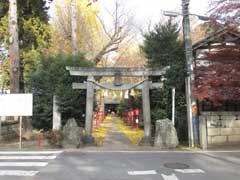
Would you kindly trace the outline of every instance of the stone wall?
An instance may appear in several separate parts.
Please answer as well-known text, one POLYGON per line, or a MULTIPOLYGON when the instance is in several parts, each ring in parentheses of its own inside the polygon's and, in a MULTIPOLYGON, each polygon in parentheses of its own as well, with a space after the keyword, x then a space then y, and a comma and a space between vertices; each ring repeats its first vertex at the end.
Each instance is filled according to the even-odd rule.
POLYGON ((201 114, 200 119, 204 119, 206 123, 204 124, 206 127, 206 136, 207 144, 208 146, 215 145, 231 144, 238 143, 240 144, 240 112, 204 112, 202 113, 201 114))

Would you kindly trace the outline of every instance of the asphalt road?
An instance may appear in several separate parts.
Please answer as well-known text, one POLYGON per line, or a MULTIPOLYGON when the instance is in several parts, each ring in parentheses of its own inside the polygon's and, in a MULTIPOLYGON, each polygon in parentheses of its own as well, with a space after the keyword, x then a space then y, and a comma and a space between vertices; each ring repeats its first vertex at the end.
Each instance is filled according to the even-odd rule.
POLYGON ((240 151, 230 152, 129 152, 125 151, 119 152, 74 151, 75 152, 65 152, 59 153, 54 157, 54 153, 50 155, 41 155, 41 157, 45 157, 45 159, 37 158, 39 159, 29 158, 29 156, 38 157, 35 155, 26 155, 20 160, 12 160, 5 157, 14 155, 10 155, 5 154, 3 160, 0 161, 0 180, 240 180, 240 151), (1 162, 13 162, 11 161, 26 162, 32 161, 36 163, 38 161, 43 162, 47 162, 47 165, 42 164, 42 167, 29 166, 17 167, 5 167, 1 162), (15 175, 7 175, 5 171, 12 170, 17 170, 32 171, 37 173, 29 177, 29 174, 15 175), (176 166, 171 168, 166 167, 166 165, 176 166), (28 160, 23 158, 27 156, 28 160))

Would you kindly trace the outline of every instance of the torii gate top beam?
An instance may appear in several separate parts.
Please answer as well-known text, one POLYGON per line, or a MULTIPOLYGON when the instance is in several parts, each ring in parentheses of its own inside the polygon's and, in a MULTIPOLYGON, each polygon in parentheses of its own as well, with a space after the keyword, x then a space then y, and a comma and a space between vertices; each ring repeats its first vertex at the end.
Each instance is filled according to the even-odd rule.
POLYGON ((164 75, 166 71, 169 67, 167 67, 160 69, 139 68, 122 68, 116 67, 118 68, 110 67, 105 68, 97 67, 92 68, 74 67, 69 67, 69 66, 65 68, 70 72, 70 75, 75 76, 113 76, 117 73, 120 73, 122 77, 123 76, 159 76, 164 75))

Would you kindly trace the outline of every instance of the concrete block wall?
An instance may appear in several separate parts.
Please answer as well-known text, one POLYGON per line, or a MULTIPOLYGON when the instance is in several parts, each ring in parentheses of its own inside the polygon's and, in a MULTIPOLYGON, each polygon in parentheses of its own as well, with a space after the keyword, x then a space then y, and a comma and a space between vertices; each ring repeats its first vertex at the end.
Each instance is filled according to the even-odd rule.
POLYGON ((209 146, 214 145, 228 144, 239 143, 240 145, 240 112, 204 112, 202 113, 201 114, 201 118, 205 118, 206 122, 206 135, 207 143, 209 146))

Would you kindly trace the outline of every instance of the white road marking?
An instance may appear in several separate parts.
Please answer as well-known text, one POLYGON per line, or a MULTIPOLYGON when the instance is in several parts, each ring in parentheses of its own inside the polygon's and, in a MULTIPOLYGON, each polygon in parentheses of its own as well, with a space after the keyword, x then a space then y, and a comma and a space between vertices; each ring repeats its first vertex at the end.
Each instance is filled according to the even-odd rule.
MULTIPOLYGON (((56 158, 57 156, 58 155, 64 151, 0 151, 0 160, 52 160, 56 158)), ((48 165, 48 162, 36 162, 38 161, 30 162, 32 161, 24 162, 19 162, 21 161, 13 162, 11 161, 5 162, 0 161, 0 167, 44 167, 48 165)), ((24 176, 22 177, 28 176, 32 176, 36 175, 39 171, 27 170, 0 170, 0 176, 24 176)))
POLYGON ((56 156, 0 156, 0 160, 31 160, 35 159, 40 160, 44 160, 48 159, 46 160, 51 160, 56 158, 56 156))
POLYGON ((33 176, 37 174, 39 172, 37 171, 29 171, 15 170, 0 170, 0 176, 33 176))
POLYGON ((156 170, 148 170, 144 171, 128 171, 128 175, 153 175, 157 174, 156 170))
POLYGON ((161 176, 162 176, 164 180, 179 180, 177 176, 174 174, 167 176, 169 175, 161 174, 161 176))
POLYGON ((205 150, 197 151, 190 150, 174 151, 175 150, 171 151, 151 150, 144 150, 146 151, 141 150, 137 151, 133 150, 114 150, 110 151, 106 150, 101 151, 97 150, 79 150, 79 152, 90 153, 135 153, 133 154, 138 153, 147 153, 145 154, 149 153, 153 154, 154 153, 161 153, 166 154, 164 153, 173 154, 190 154, 207 153, 240 153, 240 151, 238 150, 221 151, 218 150, 214 151, 215 150, 209 151, 203 151, 205 150))
POLYGON ((26 154, 24 155, 29 154, 29 155, 36 154, 59 154, 63 152, 64 151, 0 151, 0 155, 11 155, 22 154, 26 154))
POLYGON ((203 170, 199 169, 175 169, 176 172, 179 172, 184 174, 197 173, 205 173, 203 170))
POLYGON ((47 165, 49 163, 47 162, 0 162, 0 167, 43 167, 47 165))

